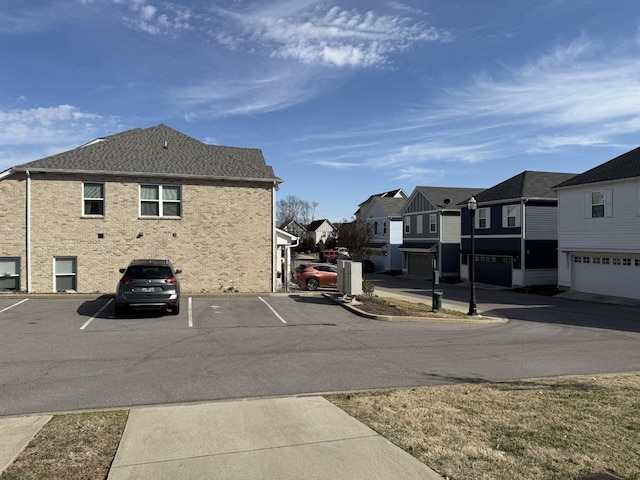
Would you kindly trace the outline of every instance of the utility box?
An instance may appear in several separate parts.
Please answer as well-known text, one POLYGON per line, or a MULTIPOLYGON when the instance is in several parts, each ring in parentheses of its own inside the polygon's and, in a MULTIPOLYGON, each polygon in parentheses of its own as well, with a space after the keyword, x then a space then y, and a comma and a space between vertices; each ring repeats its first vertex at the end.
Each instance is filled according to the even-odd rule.
POLYGON ((337 265, 337 285, 340 293, 351 296, 362 295, 362 262, 357 262, 345 260, 338 260, 337 265))

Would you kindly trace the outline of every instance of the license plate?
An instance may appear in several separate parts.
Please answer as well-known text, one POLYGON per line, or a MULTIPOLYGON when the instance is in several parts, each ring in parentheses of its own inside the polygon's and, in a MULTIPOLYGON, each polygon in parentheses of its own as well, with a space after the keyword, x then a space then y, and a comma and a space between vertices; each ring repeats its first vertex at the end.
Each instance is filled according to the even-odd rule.
POLYGON ((150 293, 154 292, 154 287, 142 287, 141 289, 142 293, 150 293))

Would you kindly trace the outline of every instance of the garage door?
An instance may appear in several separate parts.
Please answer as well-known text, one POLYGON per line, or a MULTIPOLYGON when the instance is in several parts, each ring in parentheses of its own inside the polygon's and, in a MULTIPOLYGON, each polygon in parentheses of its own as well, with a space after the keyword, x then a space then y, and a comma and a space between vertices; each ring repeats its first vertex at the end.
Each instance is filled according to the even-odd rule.
POLYGON ((427 279, 431 279, 432 273, 432 260, 435 256, 432 254, 427 254, 409 253, 407 259, 407 270, 408 274, 413 275, 424 277, 427 279))
POLYGON ((476 255, 475 272, 475 281, 479 283, 485 283, 495 285, 508 286, 512 286, 512 257, 476 255))
POLYGON ((611 256, 581 255, 572 257, 572 290, 581 292, 630 298, 640 299, 640 257, 622 256, 611 256))

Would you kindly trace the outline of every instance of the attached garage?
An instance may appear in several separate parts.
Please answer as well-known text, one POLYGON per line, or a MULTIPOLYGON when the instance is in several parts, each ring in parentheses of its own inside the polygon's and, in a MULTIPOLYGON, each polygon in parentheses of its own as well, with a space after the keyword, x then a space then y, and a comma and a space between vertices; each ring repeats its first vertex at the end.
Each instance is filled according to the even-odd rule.
POLYGON ((580 254, 572 255, 571 290, 581 292, 603 295, 640 299, 640 256, 617 256, 580 254))
POLYGON ((434 254, 418 253, 407 253, 407 274, 424 277, 427 279, 431 279, 433 267, 434 254))
POLYGON ((504 256, 476 255, 475 268, 475 282, 482 283, 505 286, 509 287, 512 286, 512 257, 504 256))

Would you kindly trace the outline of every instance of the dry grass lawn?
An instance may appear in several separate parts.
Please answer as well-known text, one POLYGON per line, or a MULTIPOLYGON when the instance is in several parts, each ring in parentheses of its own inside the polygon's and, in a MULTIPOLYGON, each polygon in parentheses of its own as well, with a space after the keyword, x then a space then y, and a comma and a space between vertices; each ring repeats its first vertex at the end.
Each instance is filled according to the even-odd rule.
POLYGON ((112 411, 76 414, 56 415, 47 423, 28 445, 9 468, 0 476, 0 480, 104 480, 107 476, 122 435, 128 416, 128 411, 112 411))
POLYGON ((605 472, 627 480, 640 480, 640 373, 581 376, 508 382, 453 385, 326 396, 331 401, 450 480, 574 479, 590 473, 605 472))

